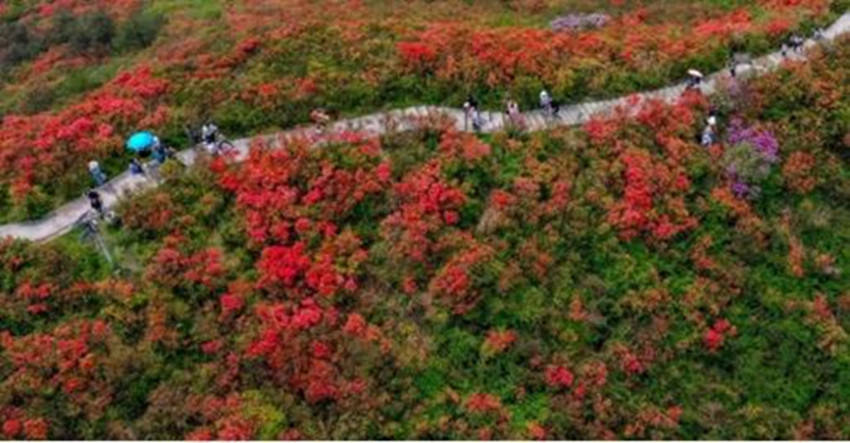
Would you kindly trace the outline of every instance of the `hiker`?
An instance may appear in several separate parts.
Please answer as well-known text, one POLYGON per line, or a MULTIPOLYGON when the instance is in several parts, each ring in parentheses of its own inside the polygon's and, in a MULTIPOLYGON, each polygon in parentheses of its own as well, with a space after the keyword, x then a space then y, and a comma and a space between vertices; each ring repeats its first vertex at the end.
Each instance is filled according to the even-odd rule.
POLYGON ((689 69, 688 72, 689 77, 686 86, 686 90, 691 89, 697 87, 701 84, 703 78, 703 74, 699 71, 695 69, 689 69))
POLYGON ((737 77, 736 76, 737 72, 736 72, 738 64, 738 54, 733 52, 730 56, 730 58, 728 64, 730 75, 733 78, 737 77))
POLYGON ((546 116, 551 118, 557 116, 559 111, 559 107, 557 103, 552 99, 548 92, 545 89, 540 92, 540 104, 546 115, 546 116))
POLYGON ((207 150, 212 153, 216 149, 215 145, 219 130, 217 126, 211 121, 207 121, 206 123, 202 125, 201 132, 201 138, 207 150))
POLYGON ((90 203, 91 208, 93 209, 102 217, 104 213, 103 203, 99 194, 93 189, 86 193, 90 203))
POLYGON ((716 127, 717 121, 717 111, 713 109, 711 109, 707 118, 707 125, 712 128, 716 127))
POLYGON ((798 53, 802 51, 804 43, 804 39, 798 34, 793 34, 789 39, 789 45, 791 49, 798 53))
POLYGON ((324 132, 329 124, 331 119, 329 115, 323 110, 323 109, 319 108, 312 111, 311 110, 310 117, 313 121, 318 127, 320 131, 324 132))
POLYGON ((132 176, 133 175, 141 175, 145 174, 143 166, 139 161, 137 158, 132 158, 130 161, 129 166, 129 170, 132 176))
POLYGON ((715 143, 715 135, 713 127, 710 125, 706 125, 702 133, 701 140, 701 146, 705 147, 709 147, 715 143))
POLYGON ((716 140, 717 113, 715 109, 710 109, 709 114, 706 120, 706 125, 703 130, 700 140, 700 144, 704 147, 708 147, 714 144, 716 140))
POLYGON ((508 98, 506 102, 506 112, 512 124, 520 129, 524 127, 524 122, 521 113, 520 114, 518 103, 512 99, 508 98))
POLYGON ((463 104, 466 119, 471 122, 473 127, 474 131, 479 132, 482 127, 482 123, 480 113, 478 109, 478 103, 472 95, 469 95, 466 102, 463 104))
POLYGON ((162 145, 158 136, 153 136, 153 142, 150 148, 151 151, 162 148, 162 145))
POLYGON ((820 41, 824 39, 825 38, 824 29, 821 27, 817 27, 819 28, 816 28, 813 34, 813 39, 816 41, 820 41))
POLYGON ((471 107, 477 109, 479 105, 477 101, 474 96, 470 94, 467 98, 467 102, 470 106, 471 107))
POLYGON ((102 171, 97 161, 92 160, 88 164, 88 168, 91 175, 93 179, 97 186, 102 186, 106 181, 106 175, 102 171))
POLYGON ((161 145, 156 145, 152 152, 152 156, 154 160, 157 164, 163 164, 166 160, 168 156, 167 152, 165 147, 161 145))
POLYGON ((787 53, 789 49, 793 50, 795 52, 800 52, 802 49, 804 41, 799 35, 795 34, 789 37, 788 41, 783 43, 781 49, 781 53, 783 57, 787 57, 787 53))

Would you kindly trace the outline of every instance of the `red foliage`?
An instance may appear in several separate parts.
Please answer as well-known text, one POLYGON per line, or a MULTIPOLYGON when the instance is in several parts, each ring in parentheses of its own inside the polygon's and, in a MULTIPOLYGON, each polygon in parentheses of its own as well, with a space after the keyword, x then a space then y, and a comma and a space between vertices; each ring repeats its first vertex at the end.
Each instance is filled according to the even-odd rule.
POLYGON ((629 375, 635 375, 643 373, 646 369, 645 365, 641 361, 632 351, 626 348, 622 348, 617 351, 620 357, 621 369, 629 375))
POLYGON ((12 439, 19 435, 23 428, 21 421, 17 419, 8 419, 4 421, 2 428, 5 437, 12 439))
POLYGON ((221 312, 220 319, 224 319, 229 318, 240 311, 243 307, 245 303, 245 298, 251 289, 250 285, 248 283, 237 281, 229 285, 228 292, 225 294, 221 295, 219 299, 221 307, 221 312))
POLYGON ((803 194, 811 191, 817 185, 817 178, 811 174, 816 162, 814 157, 809 153, 801 151, 795 151, 789 155, 782 169, 782 173, 787 182, 789 187, 796 192, 803 194))
POLYGON ((536 422, 531 421, 526 424, 526 428, 531 438, 538 440, 546 440, 546 430, 541 425, 536 422))
POLYGON ((439 150, 444 154, 443 161, 449 161, 455 158, 461 159, 467 162, 474 162, 488 156, 491 152, 491 147, 473 134, 450 130, 443 133, 441 139, 439 146, 439 150))
POLYGON ((502 352, 512 345, 516 339, 516 335, 514 331, 508 330, 501 331, 497 330, 492 330, 487 333, 485 341, 485 346, 494 353, 498 353, 502 352))
MULTIPOLYGON (((393 253, 402 259, 418 262, 424 262, 427 256, 439 250, 432 237, 446 225, 445 214, 456 213, 465 201, 465 195, 461 190, 445 184, 440 176, 440 164, 433 161, 408 174, 400 183, 395 184, 393 189, 400 207, 381 222, 382 232, 386 239, 394 245, 393 253)), ((448 221, 456 221, 453 215, 448 215, 448 221)), ((458 270, 452 272, 458 275, 458 270)))
POLYGON ((297 242, 292 247, 280 246, 267 247, 263 250, 261 260, 256 264, 263 276, 262 284, 279 283, 289 287, 293 286, 298 278, 302 276, 309 268, 311 264, 310 260, 303 252, 305 248, 305 244, 301 242, 297 242))
POLYGON ((487 412, 499 411, 502 407, 501 401, 496 397, 491 394, 485 393, 473 393, 467 399, 465 405, 468 410, 472 412, 486 413, 487 412))
POLYGON ((490 246, 474 243, 451 257, 430 282, 429 287, 430 292, 443 299, 452 307, 454 312, 459 314, 466 312, 474 307, 481 295, 473 283, 472 277, 477 266, 487 263, 492 259, 494 251, 490 246))
POLYGON ((48 433, 48 424, 46 420, 42 418, 35 419, 29 419, 24 422, 24 433, 27 439, 34 440, 42 440, 47 439, 48 433))
POLYGON ((403 60, 408 63, 414 66, 422 66, 435 60, 436 56, 436 51, 423 43, 413 42, 398 42, 397 47, 403 60))
POLYGON ((201 285, 209 289, 214 289, 222 284, 225 270, 221 262, 222 256, 221 252, 214 247, 191 254, 186 253, 171 246, 178 244, 180 240, 179 235, 167 238, 165 246, 159 250, 148 267, 146 275, 151 280, 172 288, 189 283, 201 285))
MULTIPOLYGON (((665 151, 663 156, 657 157, 646 149, 628 148, 622 151, 619 159, 624 168, 623 174, 624 186, 622 199, 609 207, 608 221, 619 229, 622 238, 629 240, 643 234, 660 241, 666 241, 680 233, 695 228, 699 222, 691 215, 686 207, 684 198, 690 190, 690 179, 681 163, 693 153, 693 147, 682 140, 689 131, 694 118, 691 108, 704 105, 700 98, 686 98, 673 106, 667 106, 657 102, 649 102, 643 105, 635 118, 641 125, 651 127, 656 133, 655 140, 665 151)), ((618 123, 625 126, 628 122, 627 118, 618 123)))
POLYGON ((715 352, 722 347, 727 336, 733 336, 737 333, 736 328, 731 325, 726 319, 717 319, 712 327, 706 330, 703 336, 703 340, 707 349, 711 352, 715 352))
POLYGON ((563 366, 553 366, 555 365, 547 367, 544 374, 546 382, 549 386, 556 388, 566 388, 572 386, 574 379, 574 375, 570 370, 563 366))

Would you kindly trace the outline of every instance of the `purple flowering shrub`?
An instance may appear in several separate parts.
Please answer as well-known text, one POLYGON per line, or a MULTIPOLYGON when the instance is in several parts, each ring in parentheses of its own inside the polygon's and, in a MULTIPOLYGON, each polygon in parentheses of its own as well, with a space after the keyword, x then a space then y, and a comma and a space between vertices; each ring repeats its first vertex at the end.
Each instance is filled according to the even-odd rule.
POLYGON ((723 159, 727 174, 732 182, 732 190, 739 197, 753 198, 757 197, 760 191, 758 184, 770 175, 771 167, 779 162, 779 144, 775 137, 770 131, 751 126, 745 126, 740 119, 733 119, 730 124, 727 137, 729 147, 724 154, 723 159))
POLYGON ((550 22, 550 28, 555 31, 574 31, 599 28, 604 26, 609 22, 610 18, 607 14, 601 13, 573 13, 560 16, 550 22))

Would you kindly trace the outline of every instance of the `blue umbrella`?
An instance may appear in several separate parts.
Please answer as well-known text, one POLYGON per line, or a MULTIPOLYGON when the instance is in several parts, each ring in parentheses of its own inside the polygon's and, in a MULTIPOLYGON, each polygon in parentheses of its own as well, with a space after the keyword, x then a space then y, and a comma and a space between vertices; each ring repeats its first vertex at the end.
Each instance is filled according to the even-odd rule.
POLYGON ((126 147, 130 150, 136 152, 143 151, 151 147, 155 144, 156 137, 151 133, 147 131, 143 131, 141 132, 136 132, 130 136, 126 143, 126 147))

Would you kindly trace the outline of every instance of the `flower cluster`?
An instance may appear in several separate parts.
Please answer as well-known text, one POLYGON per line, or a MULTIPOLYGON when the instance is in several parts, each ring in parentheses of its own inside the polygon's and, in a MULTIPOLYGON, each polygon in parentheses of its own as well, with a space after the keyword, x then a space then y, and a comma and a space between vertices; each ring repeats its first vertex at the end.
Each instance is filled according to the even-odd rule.
POLYGON ((575 13, 559 16, 552 20, 549 25, 553 31, 573 31, 600 28, 606 25, 610 20, 610 16, 603 13, 596 12, 594 13, 575 13))
POLYGON ((706 330, 703 336, 703 340, 707 349, 711 352, 714 352, 723 346, 726 337, 736 335, 736 328, 730 324, 727 320, 718 318, 710 328, 706 330))
POLYGON ((760 192, 758 184, 770 174, 772 166, 779 162, 779 143, 770 131, 750 126, 745 126, 741 120, 737 119, 730 122, 728 134, 728 143, 731 145, 724 154, 723 159, 733 192, 739 197, 754 198, 758 196, 760 192))

